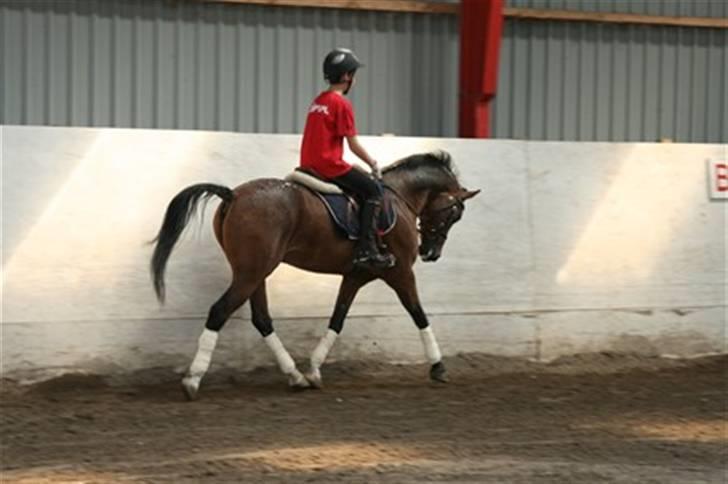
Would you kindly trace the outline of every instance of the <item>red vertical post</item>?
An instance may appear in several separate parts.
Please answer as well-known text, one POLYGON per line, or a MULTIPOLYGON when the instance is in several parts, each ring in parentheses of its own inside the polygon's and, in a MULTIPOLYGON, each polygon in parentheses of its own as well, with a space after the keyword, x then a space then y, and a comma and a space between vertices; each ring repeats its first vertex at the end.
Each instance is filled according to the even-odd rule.
POLYGON ((503 21, 503 0, 461 0, 460 13, 460 71, 459 114, 459 137, 484 138, 489 137, 489 106, 496 93, 498 73, 498 61, 503 21))

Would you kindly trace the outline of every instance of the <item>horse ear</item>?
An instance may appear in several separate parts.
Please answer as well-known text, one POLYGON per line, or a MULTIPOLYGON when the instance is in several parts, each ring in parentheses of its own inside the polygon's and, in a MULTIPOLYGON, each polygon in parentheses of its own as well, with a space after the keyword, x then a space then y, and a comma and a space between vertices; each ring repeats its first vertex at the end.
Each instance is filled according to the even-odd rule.
POLYGON ((478 190, 471 191, 465 190, 463 195, 460 199, 464 201, 471 198, 472 198, 478 194, 479 194, 481 190, 477 189, 478 190))

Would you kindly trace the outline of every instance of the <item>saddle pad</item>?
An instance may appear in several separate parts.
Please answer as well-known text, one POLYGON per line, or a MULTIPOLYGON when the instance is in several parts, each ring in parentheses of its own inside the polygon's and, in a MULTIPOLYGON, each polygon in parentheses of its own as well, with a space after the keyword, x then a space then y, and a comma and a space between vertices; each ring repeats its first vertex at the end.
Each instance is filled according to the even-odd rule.
MULTIPOLYGON (((345 236, 351 240, 358 240, 360 236, 359 208, 359 204, 347 195, 341 194, 323 194, 318 192, 314 192, 323 202, 332 218, 335 225, 342 231, 345 236)), ((395 225, 397 220, 397 216, 388 194, 385 194, 379 215, 375 221, 377 230, 380 236, 387 234, 395 225)))

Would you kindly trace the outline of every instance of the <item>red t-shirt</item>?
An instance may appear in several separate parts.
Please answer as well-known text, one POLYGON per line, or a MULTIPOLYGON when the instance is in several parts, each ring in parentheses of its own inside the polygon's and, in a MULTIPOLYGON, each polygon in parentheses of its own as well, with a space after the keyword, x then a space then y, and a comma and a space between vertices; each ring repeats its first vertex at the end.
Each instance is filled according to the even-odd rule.
POLYGON ((343 160, 343 137, 356 135, 356 131, 353 110, 349 101, 340 94, 330 91, 325 91, 315 98, 309 109, 302 140, 300 166, 314 171, 325 178, 332 178, 346 174, 353 166, 343 160))

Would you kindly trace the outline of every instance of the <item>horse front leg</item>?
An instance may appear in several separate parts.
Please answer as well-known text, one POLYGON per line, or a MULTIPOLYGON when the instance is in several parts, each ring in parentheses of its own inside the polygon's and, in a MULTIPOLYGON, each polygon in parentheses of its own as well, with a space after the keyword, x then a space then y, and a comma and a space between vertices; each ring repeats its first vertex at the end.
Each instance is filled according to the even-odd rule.
POLYGON ((394 289, 400 301, 407 311, 413 320, 419 331, 424 350, 425 356, 430 366, 430 379, 437 382, 445 383, 449 381, 444 363, 442 361, 442 355, 431 326, 425 313, 420 303, 416 285, 416 279, 410 267, 406 270, 392 275, 384 280, 388 285, 394 289))
POLYGON ((358 273, 352 273, 344 276, 340 285, 334 311, 330 319, 328 329, 326 333, 321 339, 312 353, 310 360, 310 370, 304 375, 314 388, 323 388, 322 379, 320 370, 338 336, 342 331, 344 321, 357 293, 362 287, 373 279, 370 275, 366 275, 358 273))

